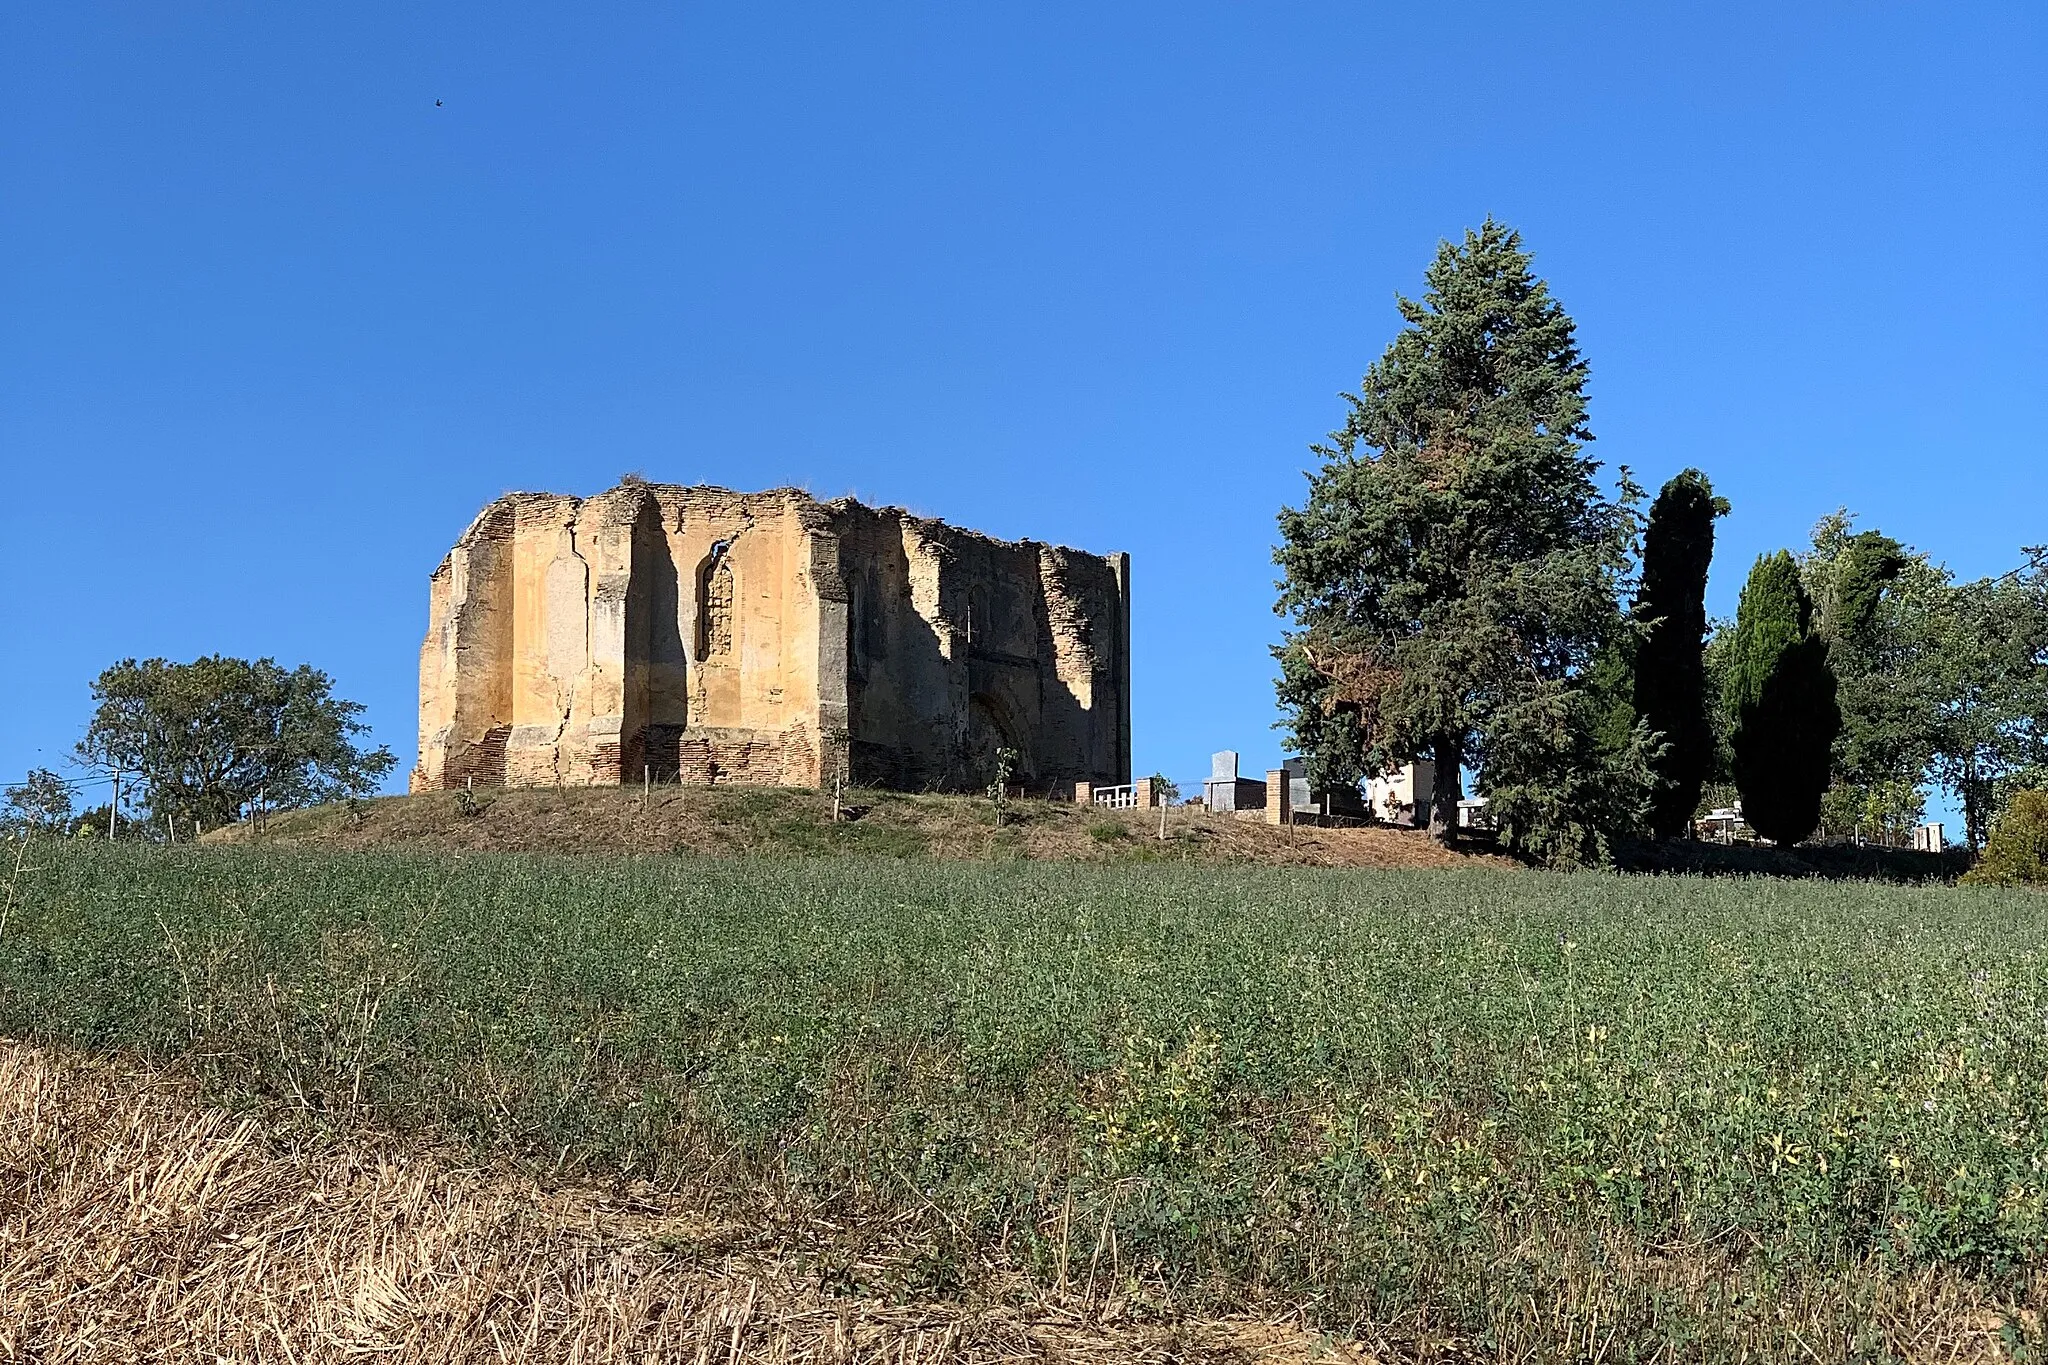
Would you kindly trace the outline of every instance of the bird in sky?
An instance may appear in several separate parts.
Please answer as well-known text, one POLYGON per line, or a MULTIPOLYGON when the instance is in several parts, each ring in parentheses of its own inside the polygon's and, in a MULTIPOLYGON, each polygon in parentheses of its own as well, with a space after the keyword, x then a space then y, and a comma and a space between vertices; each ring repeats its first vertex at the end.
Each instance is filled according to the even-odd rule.
POLYGON ((444 107, 444 102, 440 99, 435 99, 435 108, 444 107))

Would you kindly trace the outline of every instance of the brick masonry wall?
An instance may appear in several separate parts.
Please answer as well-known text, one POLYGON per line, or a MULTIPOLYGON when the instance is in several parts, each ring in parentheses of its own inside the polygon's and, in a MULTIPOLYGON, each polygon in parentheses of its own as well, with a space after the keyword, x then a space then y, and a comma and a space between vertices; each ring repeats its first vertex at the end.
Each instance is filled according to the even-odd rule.
POLYGON ((1285 769, 1277 769, 1266 772, 1266 796, 1265 819, 1268 824, 1290 824, 1291 808, 1291 778, 1285 769))
POLYGON ((482 787, 498 787, 504 784, 506 767, 505 750, 511 727, 502 725, 488 730, 478 741, 455 748, 441 774, 437 789, 452 790, 471 785, 482 787))

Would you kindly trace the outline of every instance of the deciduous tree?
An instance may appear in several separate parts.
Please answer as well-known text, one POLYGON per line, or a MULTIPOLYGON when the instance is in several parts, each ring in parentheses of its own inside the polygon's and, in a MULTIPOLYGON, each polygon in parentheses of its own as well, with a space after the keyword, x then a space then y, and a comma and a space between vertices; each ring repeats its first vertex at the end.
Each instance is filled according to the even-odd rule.
POLYGON ((1932 640, 1923 659, 1935 697, 1931 773, 1961 804, 1970 846, 1981 847, 1993 820, 2012 791, 2048 779, 2048 553, 2031 549, 2028 566, 2013 573, 1951 586, 1936 598, 1923 624, 1932 640))
POLYGON ((57 834, 65 831, 72 817, 73 799, 70 785, 53 770, 38 768, 31 771, 24 782, 7 788, 0 809, 0 831, 13 833, 57 834))
POLYGON ((105 670, 92 685, 97 709, 77 752, 87 764, 132 774, 152 824, 168 817, 183 827, 196 820, 211 828, 231 822, 260 797, 269 808, 291 808, 371 793, 396 762, 387 747, 365 750, 354 741, 368 729, 358 721, 362 705, 334 697, 330 678, 307 665, 287 670, 271 659, 247 660, 208 655, 189 663, 125 660, 105 670))
POLYGON ((1930 760, 1937 705, 1932 686, 1936 675, 1928 666, 1928 611, 1947 586, 1947 574, 1894 539, 1877 531, 1854 532, 1854 515, 1841 508, 1815 525, 1811 551, 1800 559, 1802 579, 1814 603, 1815 629, 1826 639, 1843 723, 1833 750, 1832 786, 1824 799, 1824 824, 1835 833, 1858 829, 1889 842, 1903 842, 1925 807, 1920 789, 1930 760))

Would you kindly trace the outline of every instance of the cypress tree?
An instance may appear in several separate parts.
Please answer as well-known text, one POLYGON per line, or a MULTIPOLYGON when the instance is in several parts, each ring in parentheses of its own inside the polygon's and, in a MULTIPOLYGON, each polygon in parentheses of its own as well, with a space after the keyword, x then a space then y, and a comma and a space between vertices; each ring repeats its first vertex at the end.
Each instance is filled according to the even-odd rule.
POLYGON ((1708 711, 1704 668, 1705 592, 1714 539, 1714 520, 1730 511, 1726 500, 1715 495, 1705 474, 1690 468, 1666 482, 1652 506, 1645 533, 1641 582, 1633 613, 1645 632, 1637 650, 1634 683, 1634 708, 1637 718, 1662 737, 1666 748, 1652 766, 1659 783, 1648 814, 1653 836, 1664 839, 1686 831, 1714 759, 1715 739, 1708 711))
POLYGON ((1814 629, 1812 605, 1791 555, 1782 551, 1758 559, 1742 592, 1723 701, 1737 722, 1732 741, 1736 782, 1742 797, 1744 820, 1761 835, 1780 845, 1798 843, 1819 825, 1822 798, 1831 780, 1831 748, 1841 721, 1825 639, 1814 629))

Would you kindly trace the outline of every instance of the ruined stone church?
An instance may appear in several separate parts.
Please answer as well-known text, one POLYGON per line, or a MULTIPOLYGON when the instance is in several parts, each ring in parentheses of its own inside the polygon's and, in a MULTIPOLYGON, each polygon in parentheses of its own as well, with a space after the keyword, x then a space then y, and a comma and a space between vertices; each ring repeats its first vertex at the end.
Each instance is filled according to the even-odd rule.
POLYGON ((420 754, 413 790, 478 786, 576 786, 656 781, 819 786, 835 780, 909 790, 975 790, 990 783, 998 748, 1018 752, 1014 781, 1045 794, 1130 781, 1129 556, 1092 554, 1034 542, 1004 542, 905 512, 782 489, 753 494, 631 480, 592 498, 513 492, 487 505, 433 574, 420 673, 420 754))

